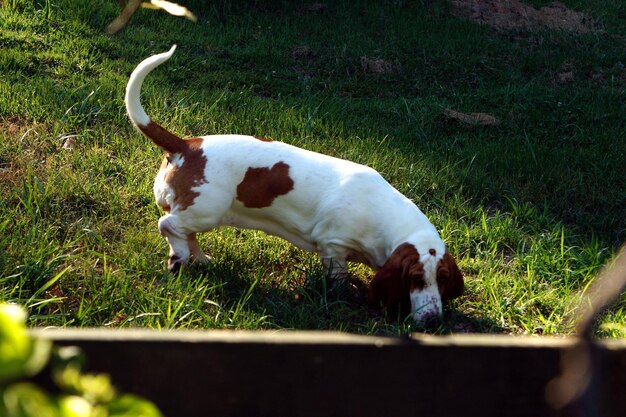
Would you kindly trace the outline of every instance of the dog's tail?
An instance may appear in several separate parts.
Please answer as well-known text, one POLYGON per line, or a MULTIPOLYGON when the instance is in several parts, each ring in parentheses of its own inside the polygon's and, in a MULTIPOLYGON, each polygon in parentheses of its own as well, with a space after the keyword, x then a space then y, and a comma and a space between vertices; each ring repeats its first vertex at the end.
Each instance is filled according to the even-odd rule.
POLYGON ((126 90, 125 101, 127 112, 134 125, 145 135, 151 139, 154 143, 170 153, 182 153, 186 150, 188 145, 185 140, 166 130, 159 125, 153 122, 147 114, 141 104, 140 99, 141 86, 146 76, 155 68, 170 58, 176 49, 176 44, 167 52, 151 56, 140 63, 132 73, 129 79, 126 90))

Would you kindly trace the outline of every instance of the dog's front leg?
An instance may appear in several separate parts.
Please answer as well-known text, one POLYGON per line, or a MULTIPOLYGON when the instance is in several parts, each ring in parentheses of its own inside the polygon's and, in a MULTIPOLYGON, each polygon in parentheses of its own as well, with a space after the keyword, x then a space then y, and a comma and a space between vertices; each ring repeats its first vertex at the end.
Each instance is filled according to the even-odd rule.
POLYGON ((341 283, 346 281, 349 275, 346 258, 348 257, 345 248, 332 242, 324 242, 318 241, 317 251, 324 266, 327 277, 334 281, 334 285, 337 283, 341 283))
POLYGON ((349 273, 347 267, 347 262, 343 259, 331 256, 321 256, 321 260, 325 269, 328 278, 335 282, 341 283, 347 280, 349 273))
POLYGON ((196 233, 192 233, 187 235, 187 239, 189 248, 191 253, 194 257, 199 263, 204 264, 210 262, 210 258, 208 255, 204 254, 200 247, 196 238, 196 233))

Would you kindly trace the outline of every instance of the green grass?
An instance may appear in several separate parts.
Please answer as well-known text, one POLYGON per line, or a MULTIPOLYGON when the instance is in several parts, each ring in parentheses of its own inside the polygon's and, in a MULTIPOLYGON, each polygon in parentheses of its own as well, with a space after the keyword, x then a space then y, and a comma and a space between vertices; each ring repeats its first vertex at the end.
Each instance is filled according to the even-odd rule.
MULTIPOLYGON (((626 238, 625 154, 626 146, 626 75, 624 64, 626 6, 618 1, 565 2, 602 20, 607 33, 579 35, 556 32, 501 33, 452 16, 445 2, 331 2, 321 14, 307 11, 306 2, 182 1, 200 17, 197 25, 151 10, 139 10, 126 30, 112 37, 102 31, 117 12, 117 1, 42 0, 33 2, 4 1, 0 14, 0 299, 23 303, 31 310, 31 325, 177 328, 326 329, 379 334, 405 334, 415 330, 411 323, 373 318, 359 300, 329 290, 316 257, 259 232, 225 229, 203 235, 199 241, 215 260, 209 267, 191 266, 175 277, 166 272, 167 245, 156 230, 159 213, 150 191, 161 152, 132 129, 124 111, 123 96, 128 75, 141 59, 179 44, 175 57, 148 77, 143 100, 151 117, 181 135, 236 132, 268 137, 372 166, 421 207, 439 229, 466 276, 466 295, 452 303, 439 333, 462 331, 526 334, 570 334, 574 327, 568 319, 585 289, 626 238), (494 114, 501 122, 495 127, 469 127, 443 117, 445 109, 494 114), (385 59, 399 69, 391 74, 376 75, 361 68, 362 56, 385 59), (557 80, 564 67, 573 70, 574 79, 564 85, 557 80), (77 137, 71 152, 61 147, 68 136, 77 137)), ((598 336, 624 336, 626 300, 623 296, 602 318, 598 336)), ((352 266, 356 281, 365 282, 372 274, 366 267, 352 266)))

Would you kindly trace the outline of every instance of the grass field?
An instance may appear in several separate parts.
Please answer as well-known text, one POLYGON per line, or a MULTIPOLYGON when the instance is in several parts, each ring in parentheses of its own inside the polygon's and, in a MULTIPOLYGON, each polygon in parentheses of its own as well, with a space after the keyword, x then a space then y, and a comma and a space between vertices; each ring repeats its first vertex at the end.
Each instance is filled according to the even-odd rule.
MULTIPOLYGON (((445 323, 436 332, 480 332, 559 335, 573 332, 570 316, 584 290, 626 239, 626 5, 619 1, 564 1, 569 7, 589 13, 601 22, 603 32, 582 34, 542 30, 500 32, 453 15, 445 0, 330 2, 319 11, 305 2, 251 1, 181 1, 200 17, 196 24, 155 11, 139 9, 127 29, 115 36, 104 35, 104 28, 119 13, 116 0, 3 0, 0 14, 0 298, 27 305, 32 326, 89 326, 173 328, 326 329, 375 334, 404 334, 416 330, 410 322, 373 318, 360 301, 328 291, 321 266, 315 256, 259 232, 224 229, 200 236, 201 246, 215 258, 209 267, 192 266, 175 277, 166 271, 167 246, 155 227, 160 214, 152 198, 152 181, 160 163, 160 150, 133 130, 124 112, 123 95, 129 73, 144 58, 178 44, 176 55, 146 80, 143 102, 152 118, 178 134, 245 133, 282 141, 372 166, 424 211, 440 231, 466 276, 466 294, 448 307, 445 323), (443 115, 447 107, 462 112, 485 112, 498 118, 498 125, 470 126, 443 115), (382 59, 386 71, 377 71, 367 63, 382 59), (71 149, 62 148, 68 137, 75 142, 71 149)), ((625 336, 626 300, 624 296, 603 315, 596 333, 601 336, 625 336)), ((351 266, 355 279, 366 282, 371 273, 366 267, 351 266)))

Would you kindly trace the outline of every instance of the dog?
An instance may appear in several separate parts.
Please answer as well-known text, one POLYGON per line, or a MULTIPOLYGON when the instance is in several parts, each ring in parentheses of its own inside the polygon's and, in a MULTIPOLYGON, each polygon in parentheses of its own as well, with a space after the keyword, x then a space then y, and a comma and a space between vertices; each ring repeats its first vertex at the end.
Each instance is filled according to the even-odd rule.
POLYGON ((394 188, 374 169, 345 160, 298 148, 285 143, 244 135, 213 135, 183 139, 150 120, 140 102, 141 85, 149 72, 172 57, 176 44, 167 52, 151 56, 139 64, 129 78, 125 98, 126 109, 130 119, 137 129, 166 152, 155 181, 154 194, 157 205, 166 213, 158 220, 158 229, 169 245, 168 269, 175 273, 193 256, 203 263, 209 258, 200 250, 195 233, 208 231, 221 226, 257 229, 285 239, 301 249, 318 253, 331 278, 338 279, 347 275, 347 262, 354 261, 368 265, 376 271, 368 290, 369 304, 375 307, 391 307, 400 303, 410 304, 411 317, 419 324, 432 324, 442 321, 442 302, 462 295, 464 287, 463 276, 434 226, 416 205, 394 188))

